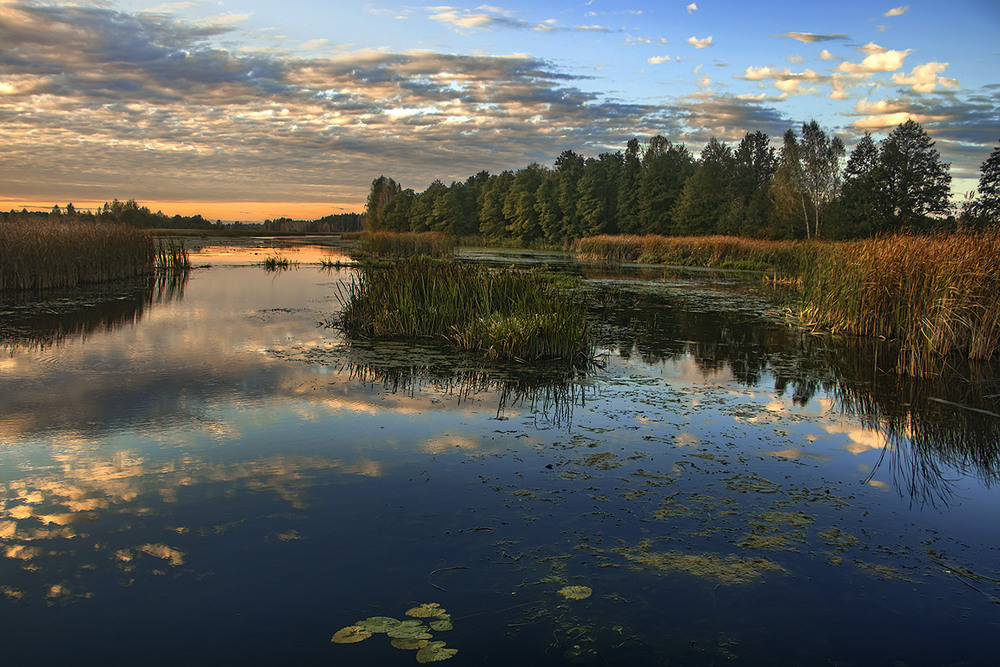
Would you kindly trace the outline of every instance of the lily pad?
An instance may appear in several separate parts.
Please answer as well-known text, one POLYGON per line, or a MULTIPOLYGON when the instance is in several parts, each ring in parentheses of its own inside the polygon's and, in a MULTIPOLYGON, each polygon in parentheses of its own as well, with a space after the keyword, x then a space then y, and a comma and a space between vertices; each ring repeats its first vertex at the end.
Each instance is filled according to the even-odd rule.
POLYGON ((418 621, 404 621, 387 632, 388 636, 392 638, 411 639, 429 639, 433 636, 429 632, 429 628, 418 621))
POLYGON ((438 620, 429 622, 430 628, 435 631, 448 631, 453 629, 453 625, 451 621, 447 619, 440 619, 438 620))
POLYGON ((440 641, 435 641, 418 650, 416 657, 417 662, 422 664, 446 660, 454 656, 459 650, 446 647, 446 642, 440 641))
POLYGON ((565 586, 557 592, 566 599, 577 600, 581 600, 591 596, 592 592, 592 588, 585 586, 565 586))
POLYGON ((406 611, 406 615, 418 618, 427 618, 438 617, 446 613, 446 610, 440 607, 439 603, 426 603, 410 609, 406 611))
POLYGON ((425 639, 401 638, 393 638, 390 643, 394 648, 405 650, 418 650, 427 646, 431 643, 425 639))
POLYGON ((372 633, 358 625, 352 625, 338 630, 333 636, 331 642, 344 644, 360 642, 372 636, 372 633))
POLYGON ((357 621, 355 625, 360 626, 372 633, 386 633, 400 625, 400 621, 391 617, 377 616, 368 618, 363 621, 357 621))

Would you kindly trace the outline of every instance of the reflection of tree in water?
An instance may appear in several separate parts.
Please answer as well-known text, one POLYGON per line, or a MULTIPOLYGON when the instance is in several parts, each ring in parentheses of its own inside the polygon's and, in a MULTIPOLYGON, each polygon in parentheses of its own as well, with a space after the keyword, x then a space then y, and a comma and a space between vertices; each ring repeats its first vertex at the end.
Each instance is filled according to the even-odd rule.
POLYGON ((451 350, 439 355, 427 354, 427 350, 387 353, 385 345, 380 345, 378 350, 360 344, 353 345, 347 367, 352 380, 371 385, 381 385, 388 393, 414 396, 426 390, 457 397, 459 403, 487 394, 497 395, 497 418, 502 418, 507 410, 524 406, 532 414, 558 426, 571 424, 574 406, 584 400, 583 374, 573 368, 560 365, 536 365, 514 366, 491 364, 472 356, 457 355, 451 350), (417 362, 415 358, 423 358, 424 362, 417 362))
POLYGON ((974 475, 988 485, 1000 480, 1000 368, 995 364, 973 364, 961 359, 951 360, 949 371, 935 378, 917 380, 896 374, 897 349, 884 341, 821 337, 763 318, 761 305, 721 295, 687 295, 675 290, 636 289, 618 286, 597 288, 592 299, 599 345, 618 350, 625 359, 636 353, 649 364, 691 357, 705 374, 729 368, 738 383, 758 387, 766 373, 772 377, 777 395, 791 395, 795 404, 805 406, 820 392, 833 395, 842 411, 858 418, 863 427, 885 433, 887 445, 879 465, 889 465, 896 487, 918 502, 948 502, 958 475, 974 475))
POLYGON ((103 331, 110 331, 139 321, 153 304, 165 303, 182 298, 187 276, 161 276, 93 286, 70 290, 47 290, 43 292, 7 292, 0 295, 0 346, 10 350, 25 348, 42 348, 63 343, 71 339, 103 331))

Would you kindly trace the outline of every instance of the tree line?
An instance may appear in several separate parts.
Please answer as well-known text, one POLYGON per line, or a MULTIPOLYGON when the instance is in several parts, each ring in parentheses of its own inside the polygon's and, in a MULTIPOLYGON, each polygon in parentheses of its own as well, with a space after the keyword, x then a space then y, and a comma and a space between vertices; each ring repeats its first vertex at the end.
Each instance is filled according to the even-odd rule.
POLYGON ((448 186, 437 179, 419 194, 382 174, 371 183, 363 220, 369 231, 440 231, 459 236, 478 235, 494 241, 513 239, 526 244, 560 244, 570 239, 600 234, 727 235, 780 239, 807 238, 854 238, 901 230, 932 230, 962 224, 980 227, 997 221, 1000 183, 1000 148, 984 164, 980 189, 957 213, 950 200, 950 165, 942 161, 929 135, 917 122, 908 119, 878 144, 866 133, 847 157, 844 143, 812 121, 785 133, 778 149, 763 132, 747 133, 735 147, 712 138, 696 158, 685 146, 656 135, 643 143, 633 137, 622 151, 608 152, 589 159, 569 149, 560 154, 551 168, 535 163, 519 170, 493 174, 483 171, 448 186))

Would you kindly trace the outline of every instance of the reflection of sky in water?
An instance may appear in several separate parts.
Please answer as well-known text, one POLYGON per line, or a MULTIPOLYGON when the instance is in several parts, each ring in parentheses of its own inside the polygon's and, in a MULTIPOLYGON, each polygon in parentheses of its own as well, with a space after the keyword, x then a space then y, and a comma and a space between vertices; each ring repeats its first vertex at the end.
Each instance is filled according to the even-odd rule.
MULTIPOLYGON (((358 374, 353 349, 322 324, 337 307, 337 283, 351 274, 308 267, 277 273, 220 263, 194 273, 181 299, 148 307, 140 321, 39 349, 17 350, 0 362, 0 592, 0 620, 13 634, 12 659, 50 661, 68 656, 43 639, 57 628, 73 651, 103 648, 110 626, 127 637, 107 650, 113 663, 158 654, 165 663, 196 653, 206 661, 411 664, 414 656, 370 641, 352 648, 328 645, 332 632, 368 615, 396 615, 415 603, 440 600, 457 619, 448 641, 470 665, 490 656, 497 663, 556 664, 574 644, 594 648, 608 665, 672 657, 677 664, 831 659, 923 663, 942 657, 983 657, 996 581, 948 573, 942 564, 995 578, 995 495, 972 476, 958 476, 950 505, 934 508, 901 497, 889 467, 879 465, 887 439, 839 410, 828 391, 798 402, 765 371, 755 384, 740 383, 728 364, 707 365, 693 354, 610 356, 608 366, 579 381, 570 420, 526 400, 498 410, 498 386, 487 383, 474 392, 432 377, 393 387, 377 374, 358 374), (554 593, 566 583, 592 586, 594 597, 568 604, 554 593), (797 611, 802 599, 824 601, 808 615, 797 611)), ((431 364, 429 348, 398 365, 431 364)))

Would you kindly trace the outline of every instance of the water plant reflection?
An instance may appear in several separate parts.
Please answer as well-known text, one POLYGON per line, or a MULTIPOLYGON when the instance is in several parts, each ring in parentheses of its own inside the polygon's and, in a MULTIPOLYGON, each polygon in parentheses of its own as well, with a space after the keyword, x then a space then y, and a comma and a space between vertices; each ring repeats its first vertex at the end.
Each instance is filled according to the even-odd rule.
POLYGON ((71 290, 48 290, 43 293, 7 292, 0 301, 0 346, 10 351, 18 349, 36 349, 62 344, 69 340, 116 329, 137 323, 155 304, 163 304, 182 299, 188 276, 186 272, 150 276, 130 281, 110 283, 82 287, 71 290))

